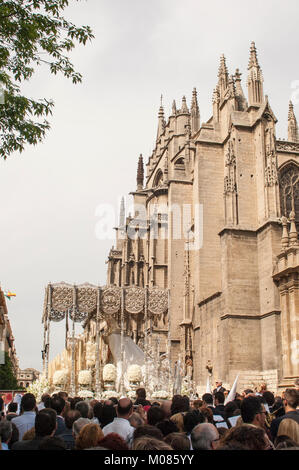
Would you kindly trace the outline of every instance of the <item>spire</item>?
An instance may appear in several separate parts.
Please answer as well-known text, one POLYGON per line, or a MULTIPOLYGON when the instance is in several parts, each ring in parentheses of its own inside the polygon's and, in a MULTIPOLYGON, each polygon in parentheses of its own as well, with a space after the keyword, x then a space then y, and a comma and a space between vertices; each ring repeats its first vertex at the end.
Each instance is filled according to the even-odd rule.
POLYGON ((213 108, 213 116, 214 122, 218 122, 219 120, 219 107, 220 97, 219 90, 219 86, 217 85, 213 92, 212 100, 213 108))
POLYGON ((176 103, 174 99, 172 105, 172 114, 174 117, 177 113, 176 103))
POLYGON ((122 197, 120 207, 119 223, 119 227, 123 227, 125 224, 125 206, 124 197, 122 197))
POLYGON ((220 58, 220 63, 218 73, 218 85, 220 96, 220 98, 223 98, 229 82, 228 71, 226 64, 226 60, 224 54, 222 54, 220 58))
POLYGON ((249 106, 259 106, 263 103, 264 99, 263 92, 263 77, 261 69, 258 62, 257 55, 256 47, 253 41, 250 48, 250 55, 248 67, 248 78, 247 82, 248 90, 249 106))
POLYGON ((140 154, 138 162, 137 175, 137 190, 142 190, 143 188, 144 176, 144 172, 143 159, 142 154, 140 154))
POLYGON ((182 114, 188 113, 189 115, 189 110, 187 106, 186 99, 185 95, 184 97, 183 95, 182 101, 182 105, 180 111, 181 115, 182 114))
POLYGON ((192 94, 191 113, 191 133, 193 134, 197 132, 199 130, 200 126, 200 113, 197 98, 197 92, 195 87, 194 86, 192 94))
POLYGON ((160 106, 158 114, 158 124, 157 139, 157 141, 163 132, 165 127, 164 110, 162 102, 162 99, 163 97, 161 93, 161 99, 160 97, 161 103, 160 101, 160 106))
POLYGON ((288 141, 298 143, 299 141, 299 136, 297 120, 294 111, 294 109, 292 101, 289 102, 288 122, 288 141))
POLYGON ((241 78, 242 74, 240 72, 238 68, 237 68, 235 72, 234 79, 235 81, 236 97, 238 105, 238 110, 241 111, 245 111, 247 108, 247 104, 246 100, 242 87, 241 82, 241 78))

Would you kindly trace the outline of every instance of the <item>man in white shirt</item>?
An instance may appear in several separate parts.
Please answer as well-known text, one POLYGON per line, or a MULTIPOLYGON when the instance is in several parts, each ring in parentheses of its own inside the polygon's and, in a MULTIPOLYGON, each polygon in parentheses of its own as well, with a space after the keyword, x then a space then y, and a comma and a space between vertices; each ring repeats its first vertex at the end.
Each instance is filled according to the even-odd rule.
POLYGON ((130 445, 133 439, 133 435, 135 428, 129 424, 129 419, 133 411, 133 405, 131 400, 127 398, 121 398, 118 403, 116 408, 117 416, 110 424, 104 426, 102 430, 105 436, 110 433, 114 432, 121 436, 126 442, 130 445))
POLYGON ((35 426, 36 411, 36 400, 34 395, 30 393, 27 393, 23 395, 21 402, 21 415, 17 417, 12 419, 11 422, 15 424, 18 429, 19 433, 19 440, 21 441, 25 432, 35 426))

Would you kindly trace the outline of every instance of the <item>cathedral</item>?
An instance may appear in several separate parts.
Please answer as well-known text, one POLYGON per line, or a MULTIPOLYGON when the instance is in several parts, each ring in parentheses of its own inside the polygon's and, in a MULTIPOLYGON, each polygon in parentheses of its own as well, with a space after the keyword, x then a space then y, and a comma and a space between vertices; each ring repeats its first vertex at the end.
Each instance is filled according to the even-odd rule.
POLYGON ((191 366, 194 383, 204 385, 208 373, 230 385, 238 373, 240 383, 248 384, 264 380, 274 389, 292 384, 299 372, 299 133, 292 102, 289 103, 287 141, 277 140, 275 130, 277 119, 263 90, 263 76, 254 42, 250 48, 246 93, 239 69, 233 76, 229 74, 224 55, 220 60, 217 83, 213 93, 211 118, 206 122, 201 122, 196 89, 192 92, 192 101, 189 107, 184 96, 180 106, 173 102, 171 115, 166 121, 162 104, 159 110, 156 145, 146 164, 145 179, 142 155, 138 162, 136 190, 132 193, 137 212, 125 218, 122 205, 116 245, 109 253, 107 284, 158 287, 170 290, 169 321, 162 318, 154 323, 152 335, 160 335, 165 348, 169 326, 172 362, 181 357, 186 367, 191 366), (143 206, 147 217, 141 216, 143 206), (134 236, 127 232, 135 230, 134 236))
MULTIPOLYGON (((299 136, 293 104, 289 103, 288 140, 277 140, 275 129, 277 119, 263 90, 263 76, 254 42, 251 43, 246 85, 242 84, 240 69, 229 75, 224 55, 220 60, 217 83, 212 95, 212 115, 207 122, 201 122, 197 91, 193 90, 191 104, 183 97, 180 106, 173 102, 171 114, 166 120, 162 103, 159 110, 156 145, 145 166, 141 154, 138 161, 136 189, 131 194, 134 200, 134 213, 127 214, 122 200, 115 244, 108 255, 107 286, 113 288, 134 288, 150 292, 168 292, 168 306, 152 315, 154 307, 130 316, 126 324, 126 332, 140 347, 158 337, 160 355, 168 355, 170 368, 180 363, 184 374, 192 378, 194 386, 203 393, 208 376, 230 387, 238 374, 240 389, 262 381, 273 391, 293 384, 299 373, 299 136)), ((92 314, 85 322, 85 332, 94 331, 92 314)))

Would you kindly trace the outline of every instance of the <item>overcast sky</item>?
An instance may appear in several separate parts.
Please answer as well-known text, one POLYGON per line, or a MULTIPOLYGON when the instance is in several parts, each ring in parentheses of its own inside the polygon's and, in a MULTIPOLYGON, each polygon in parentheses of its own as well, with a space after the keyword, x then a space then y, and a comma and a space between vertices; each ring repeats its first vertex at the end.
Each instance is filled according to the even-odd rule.
MULTIPOLYGON (((190 104, 193 86, 197 87, 202 121, 207 121, 211 114, 211 96, 216 83, 220 54, 226 54, 229 73, 233 74, 237 66, 243 74, 243 88, 245 92, 250 43, 255 40, 264 77, 264 90, 278 119, 277 138, 287 138, 288 102, 294 94, 292 84, 299 87, 298 52, 298 26, 299 0, 252 0, 248 2, 237 0, 218 1, 212 0, 84 0, 73 4, 63 15, 77 24, 90 24, 95 35, 93 42, 76 48, 72 56, 75 67, 85 76, 82 84, 74 85, 66 79, 48 75, 47 69, 41 69, 24 89, 28 95, 37 98, 52 98, 55 102, 55 109, 51 121, 51 128, 44 142, 33 148, 28 146, 22 154, 14 154, 6 161, 0 161, 1 230, 0 258, 1 268, 0 277, 1 287, 16 292, 16 297, 7 302, 21 368, 30 367, 41 369, 42 329, 41 320, 45 285, 49 282, 65 281, 72 283, 86 282, 106 284, 106 258, 113 241, 97 239, 95 233, 97 219, 95 215, 96 207, 102 203, 118 205, 120 198, 136 188, 136 170, 139 153, 147 159, 153 148, 157 125, 157 115, 162 93, 166 116, 170 114, 172 100, 176 99, 179 107, 184 94, 190 104)), ((64 322, 52 326, 50 360, 63 348, 64 322)), ((295 104, 295 110, 299 118, 299 98, 295 104)))

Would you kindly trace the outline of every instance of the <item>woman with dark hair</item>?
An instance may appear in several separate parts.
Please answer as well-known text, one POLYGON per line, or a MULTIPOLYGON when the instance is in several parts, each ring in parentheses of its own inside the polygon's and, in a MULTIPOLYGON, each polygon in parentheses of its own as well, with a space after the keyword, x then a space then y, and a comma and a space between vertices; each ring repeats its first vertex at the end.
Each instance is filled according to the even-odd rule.
POLYGON ((111 423, 117 415, 116 412, 114 405, 112 403, 110 404, 104 404, 102 408, 101 415, 101 428, 111 423))
POLYGON ((101 425, 102 417, 103 404, 100 402, 98 402, 94 404, 93 409, 93 414, 94 416, 93 421, 99 425, 101 425))
POLYGON ((129 450, 129 448, 127 444, 123 438, 119 435, 116 433, 108 433, 100 442, 100 446, 110 450, 116 450, 114 451, 123 450, 129 450))

